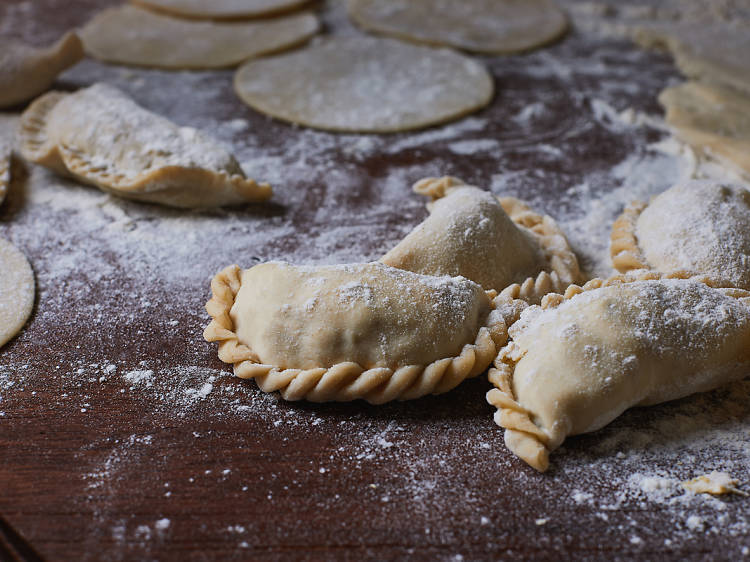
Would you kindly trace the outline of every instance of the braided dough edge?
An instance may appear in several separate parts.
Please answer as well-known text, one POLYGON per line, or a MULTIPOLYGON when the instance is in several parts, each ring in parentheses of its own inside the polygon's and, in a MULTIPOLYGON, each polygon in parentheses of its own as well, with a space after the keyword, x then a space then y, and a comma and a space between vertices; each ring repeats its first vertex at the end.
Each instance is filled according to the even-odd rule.
MULTIPOLYGON (((497 408, 493 419, 498 426, 505 428, 505 444, 516 455, 538 471, 543 472, 549 468, 549 458, 548 437, 541 428, 534 423, 531 413, 515 400, 512 383, 515 365, 521 360, 528 350, 511 340, 500 351, 488 375, 489 381, 496 387, 487 393, 486 398, 489 403, 497 408)), ((595 278, 581 286, 572 284, 562 294, 550 293, 542 299, 540 307, 545 310, 558 307, 561 303, 581 293, 605 287, 647 280, 672 279, 693 279, 709 286, 714 287, 710 279, 706 277, 695 277, 684 271, 665 274, 649 271, 640 271, 634 274, 618 275, 605 279, 595 278)), ((732 288, 716 288, 727 295, 736 298, 750 308, 750 291, 732 288)), ((513 300, 521 309, 530 306, 525 301, 513 300)))
MULTIPOLYGON (((536 277, 530 277, 521 283, 514 283, 501 292, 513 298, 522 299, 537 305, 545 295, 554 291, 561 291, 570 285, 581 281, 582 277, 577 258, 559 225, 550 216, 536 213, 522 200, 512 197, 496 197, 503 209, 516 225, 531 233, 537 241, 548 265, 550 271, 542 271, 536 277)), ((433 202, 446 196, 453 189, 467 185, 463 180, 449 175, 439 178, 425 178, 415 183, 413 189, 416 193, 431 197, 429 208, 433 202)))
POLYGON ((93 162, 82 152, 62 143, 55 142, 47 133, 47 121, 50 114, 60 101, 71 94, 52 90, 34 101, 21 116, 20 125, 21 152, 26 159, 49 168, 62 175, 69 176, 108 192, 124 197, 139 200, 152 200, 155 193, 180 186, 189 185, 192 192, 203 187, 209 194, 213 189, 229 186, 247 202, 262 202, 273 196, 271 186, 237 174, 180 166, 166 166, 144 171, 131 178, 119 173, 109 173, 93 162))
POLYGON ((285 400, 293 401, 305 399, 312 402, 365 400, 372 404, 380 404, 393 400, 411 400, 430 394, 440 394, 451 390, 465 379, 479 375, 488 367, 496 356, 497 350, 507 342, 510 311, 496 313, 495 291, 485 292, 491 300, 493 309, 488 316, 487 325, 480 327, 474 343, 465 344, 459 356, 443 358, 428 365, 410 365, 394 369, 386 368, 365 369, 355 362, 342 362, 332 366, 313 369, 280 369, 272 365, 262 363, 255 352, 239 340, 229 313, 241 286, 241 269, 235 264, 219 272, 211 281, 212 297, 205 307, 212 319, 204 331, 206 341, 219 343, 218 355, 223 362, 233 364, 235 376, 245 379, 253 378, 264 393, 278 391, 285 400))
POLYGON ((11 150, 9 146, 0 139, 0 204, 2 204, 6 196, 10 183, 11 150))
POLYGON ((610 253, 612 262, 615 269, 622 273, 640 269, 651 269, 638 244, 636 233, 636 223, 639 217, 648 204, 641 201, 633 201, 625 207, 622 213, 613 224, 610 239, 610 253))

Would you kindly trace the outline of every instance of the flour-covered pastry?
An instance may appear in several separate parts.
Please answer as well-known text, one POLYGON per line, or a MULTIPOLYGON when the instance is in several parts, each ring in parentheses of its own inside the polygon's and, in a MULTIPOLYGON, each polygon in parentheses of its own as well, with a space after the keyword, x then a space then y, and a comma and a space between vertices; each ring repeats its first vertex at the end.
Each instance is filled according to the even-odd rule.
POLYGON ((33 47, 17 41, 0 40, 0 107, 10 107, 27 101, 49 89, 59 74, 81 60, 84 56, 83 47, 76 33, 69 32, 53 45, 46 48, 33 47))
POLYGON ((33 271, 26 257, 14 246, 9 242, 0 237, 0 348, 16 335, 22 328, 27 321, 33 309, 35 293, 35 283, 33 271))
POLYGON ((98 84, 74 93, 51 92, 36 100, 21 117, 21 152, 26 159, 121 197, 179 207, 211 207, 267 200, 271 195, 271 186, 246 178, 235 158, 215 139, 193 128, 181 127, 141 107, 119 90, 104 84, 98 84))
POLYGON ((483 373, 505 341, 512 311, 503 316, 494 310, 493 293, 487 293, 477 284, 464 278, 424 276, 377 263, 302 267, 272 261, 241 272, 238 266, 227 267, 212 280, 213 296, 206 308, 213 319, 203 334, 207 341, 219 341, 219 358, 233 365, 236 376, 255 379, 259 387, 266 392, 280 391, 286 400, 344 401, 362 398, 372 403, 413 399, 450 390, 466 378, 483 373))
POLYGON ((523 297, 538 302, 545 293, 562 290, 579 279, 580 274, 576 257, 570 248, 565 237, 553 219, 533 212, 526 204, 512 197, 498 198, 488 192, 466 184, 457 178, 445 177, 441 178, 427 178, 416 183, 413 190, 432 198, 429 217, 419 225, 380 260, 393 267, 430 275, 461 275, 478 283, 486 289, 502 290, 510 286, 508 293, 515 298, 523 297))
POLYGON ((674 186, 655 197, 647 204, 640 202, 631 203, 613 225, 611 240, 611 252, 613 264, 622 273, 634 269, 651 269, 664 273, 683 272, 687 274, 708 276, 713 284, 726 287, 736 287, 750 290, 750 191, 743 185, 718 182, 714 180, 692 180, 674 186))
POLYGON ((715 289, 695 279, 658 278, 658 274, 646 273, 637 279, 622 277, 588 282, 583 288, 572 286, 563 295, 547 295, 540 306, 532 306, 522 312, 518 321, 509 330, 511 341, 501 350, 489 375, 496 388, 487 393, 487 400, 498 408, 494 419, 505 430, 505 443, 513 452, 537 470, 547 470, 549 452, 557 448, 567 436, 595 431, 606 425, 630 407, 650 405, 709 390, 747 375, 750 370, 750 292, 737 289, 715 289))

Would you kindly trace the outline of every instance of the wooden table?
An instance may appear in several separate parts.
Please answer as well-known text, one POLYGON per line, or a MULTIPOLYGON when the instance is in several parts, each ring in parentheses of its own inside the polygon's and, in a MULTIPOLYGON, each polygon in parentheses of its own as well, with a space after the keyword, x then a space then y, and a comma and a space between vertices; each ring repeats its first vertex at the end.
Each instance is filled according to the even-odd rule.
MULTIPOLYGON (((0 208, 0 233, 27 252, 38 278, 38 297, 32 320, 21 335, 0 351, 0 542, 13 543, 21 560, 440 559, 740 559, 747 544, 748 499, 657 501, 642 480, 633 488, 634 462, 642 474, 691 477, 714 465, 712 454, 671 449, 669 430, 677 420, 711 410, 719 425, 750 419, 746 382, 701 398, 626 414, 602 432, 569 440, 546 475, 539 475, 508 452, 484 396, 490 385, 482 376, 445 395, 390 405, 286 403, 235 377, 202 339, 209 278, 224 265, 278 259, 295 262, 328 263, 377 259, 427 214, 409 184, 425 175, 453 174, 484 187, 528 199, 546 213, 573 216, 579 200, 616 190, 624 179, 609 172, 635 150, 665 135, 651 128, 608 125, 601 106, 660 114, 655 98, 662 87, 678 76, 668 57, 642 52, 628 43, 572 34, 554 46, 528 55, 484 59, 496 78, 497 96, 489 108, 458 123, 417 133, 381 136, 334 135, 295 128, 263 117, 241 104, 231 90, 232 71, 188 73, 127 69, 87 60, 60 77, 59 88, 72 89, 105 80, 129 92, 139 103, 180 123, 205 128, 233 147, 250 174, 275 185, 273 204, 190 214, 118 200, 17 161, 9 199, 0 208), (655 431, 650 442, 638 444, 647 429, 655 431)), ((46 44, 113 1, 5 0, 0 7, 0 34, 46 44)), ((356 33, 336 9, 324 11, 328 33, 356 33)), ((748 455, 735 449, 717 461, 741 466, 748 455)))

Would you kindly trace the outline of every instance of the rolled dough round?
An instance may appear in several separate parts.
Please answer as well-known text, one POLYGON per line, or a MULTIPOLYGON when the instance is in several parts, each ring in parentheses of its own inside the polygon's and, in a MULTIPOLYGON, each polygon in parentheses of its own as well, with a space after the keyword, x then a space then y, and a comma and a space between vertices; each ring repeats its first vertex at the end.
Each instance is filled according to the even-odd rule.
POLYGON ((433 45, 447 45, 475 52, 493 54, 515 53, 542 46, 560 37, 567 30, 567 20, 563 12, 550 0, 388 0, 349 0, 349 14, 351 19, 366 30, 433 45))
POLYGON ((310 0, 133 0, 133 3, 172 15, 191 18, 218 19, 233 19, 259 17, 272 15, 287 11, 306 4, 310 0))
POLYGON ((353 132, 392 132, 414 129, 445 122, 463 116, 488 104, 493 96, 493 79, 479 62, 449 50, 417 46, 390 39, 362 37, 328 39, 305 49, 278 56, 249 61, 239 69, 235 77, 235 89, 240 98, 256 110, 282 120, 325 130, 353 132))
POLYGON ((30 315, 34 304, 35 288, 34 276, 30 264, 21 252, 6 240, 0 238, 0 348, 18 333, 26 322, 30 315))
POLYGON ((151 67, 178 69, 203 69, 228 67, 236 65, 251 57, 276 52, 300 44, 319 31, 318 19, 308 12, 261 22, 239 22, 223 23, 179 19, 161 15, 133 6, 126 5, 105 10, 94 17, 80 32, 86 51, 95 58, 110 62, 151 67))

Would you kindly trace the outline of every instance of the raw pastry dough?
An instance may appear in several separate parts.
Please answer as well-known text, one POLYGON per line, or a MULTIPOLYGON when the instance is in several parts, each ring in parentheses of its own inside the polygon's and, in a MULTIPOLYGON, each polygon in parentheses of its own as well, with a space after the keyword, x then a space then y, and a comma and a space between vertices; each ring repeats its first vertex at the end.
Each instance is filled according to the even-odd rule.
POLYGON ((309 0, 179 0, 131 0, 136 4, 155 10, 181 17, 212 19, 234 19, 260 17, 273 15, 290 10, 308 3, 309 0))
POLYGON ((512 197, 498 198, 489 193, 453 177, 423 179, 415 184, 414 191, 432 197, 434 202, 430 206, 430 216, 381 259, 384 264, 419 273, 434 275, 461 275, 480 284, 486 289, 502 290, 512 284, 528 281, 519 286, 515 298, 522 296, 538 301, 546 293, 562 290, 579 279, 579 271, 576 257, 556 223, 549 217, 534 213, 524 203, 512 197))
POLYGON ((706 275, 718 286, 750 289, 750 192, 742 185, 724 184, 711 180, 695 180, 676 185, 652 199, 648 205, 638 202, 630 204, 614 224, 611 239, 611 251, 613 264, 621 273, 634 269, 648 268, 665 273, 684 271, 689 274, 706 275))
POLYGON ((356 132, 390 132, 414 129, 445 122, 463 116, 488 104, 493 94, 493 79, 480 63, 449 50, 416 46, 389 39, 355 37, 328 39, 308 48, 287 54, 246 62, 235 75, 235 89, 240 98, 256 110, 283 120, 320 129, 356 132))
POLYGON ((746 22, 734 25, 729 24, 700 22, 701 23, 681 23, 644 25, 635 30, 634 39, 645 48, 664 47, 671 52, 679 69, 688 77, 739 89, 750 95, 750 61, 746 55, 750 50, 750 36, 746 22))
POLYGON ((681 483, 683 487, 695 493, 707 493, 713 495, 723 495, 733 493, 745 496, 749 495, 737 488, 739 481, 726 472, 713 471, 710 473, 681 483))
POLYGON ((487 294, 476 284, 463 278, 425 276, 389 267, 381 263, 310 267, 299 267, 272 261, 241 272, 237 266, 227 267, 212 280, 213 297, 205 307, 213 319, 204 332, 205 340, 219 342, 219 356, 222 361, 234 364, 234 373, 241 378, 253 378, 264 392, 280 391, 286 400, 345 401, 362 398, 372 403, 411 399, 449 391, 467 377, 476 376, 486 369, 507 337, 506 317, 493 310, 492 293, 487 294))
POLYGON ((655 404, 711 389, 730 381, 746 376, 750 367, 750 292, 737 289, 714 289, 695 279, 656 279, 657 274, 645 274, 637 279, 623 277, 588 282, 583 289, 572 285, 564 295, 547 295, 540 306, 530 306, 509 329, 511 340, 501 351, 489 376, 496 388, 487 393, 487 400, 497 407, 495 422, 506 429, 505 442, 514 453, 539 471, 548 468, 548 452, 558 447, 567 436, 594 431, 609 423, 629 407, 655 404))
POLYGON ((69 32, 50 48, 37 48, 18 42, 0 41, 0 107, 8 107, 28 101, 47 90, 61 72, 79 62, 84 56, 83 48, 77 34, 69 32))
POLYGON ((271 187, 246 178, 235 158, 221 146, 218 141, 193 128, 181 127, 140 107, 122 92, 106 84, 97 84, 72 94, 51 92, 35 101, 23 114, 21 120, 21 149, 25 158, 119 196, 178 207, 210 207, 266 200, 271 196, 271 187))
POLYGON ((8 188, 10 184, 11 149, 9 145, 0 137, 0 204, 2 204, 6 196, 8 188))
POLYGON ((105 61, 125 64, 174 69, 209 69, 235 66, 250 58, 279 51, 301 44, 319 31, 318 19, 312 13, 303 13, 266 21, 222 23, 217 22, 184 20, 161 15, 133 6, 125 5, 108 9, 98 14, 82 29, 81 34, 87 52, 92 56, 105 61))
POLYGON ((0 238, 0 348, 16 335, 28 320, 33 308, 35 292, 35 285, 34 276, 30 265, 22 253, 6 240, 0 238))
POLYGON ((666 89, 659 95, 659 100, 666 110, 666 121, 675 131, 676 136, 710 156, 731 167, 737 168, 746 175, 750 175, 750 98, 730 90, 695 82, 690 82, 666 89))
POLYGON ((560 37, 567 30, 567 20, 563 12, 551 0, 388 0, 349 0, 349 16, 364 29, 422 43, 450 46, 481 53, 496 54, 520 52, 545 45, 560 37))

